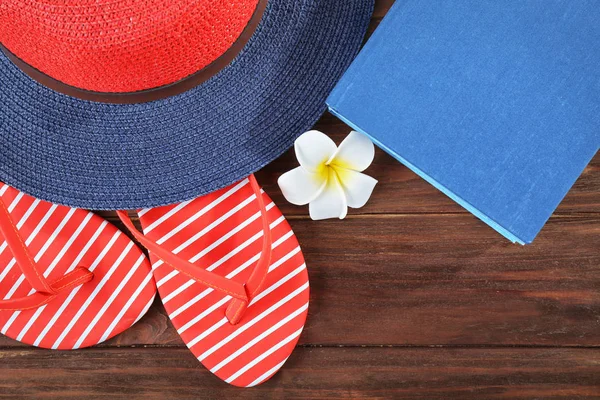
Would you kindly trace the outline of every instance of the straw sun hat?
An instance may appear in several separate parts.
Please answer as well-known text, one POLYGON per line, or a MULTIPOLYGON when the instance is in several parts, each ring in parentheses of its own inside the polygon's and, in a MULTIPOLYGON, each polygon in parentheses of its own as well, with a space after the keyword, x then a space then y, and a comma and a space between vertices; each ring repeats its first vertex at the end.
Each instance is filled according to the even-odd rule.
POLYGON ((325 110, 325 99, 359 49, 373 9, 372 0, 2 0, 0 10, 0 180, 38 198, 75 207, 98 209, 120 209, 158 206, 190 199, 226 186, 260 169, 288 149, 298 135, 310 128, 325 110))

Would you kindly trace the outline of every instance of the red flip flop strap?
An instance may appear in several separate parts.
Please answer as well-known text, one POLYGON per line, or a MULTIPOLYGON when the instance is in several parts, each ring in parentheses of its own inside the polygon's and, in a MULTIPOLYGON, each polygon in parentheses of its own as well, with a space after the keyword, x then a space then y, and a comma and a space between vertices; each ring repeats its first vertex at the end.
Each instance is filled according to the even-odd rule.
POLYGON ((0 198, 0 231, 4 237, 8 246, 19 267, 32 287, 38 292, 50 294, 56 294, 49 283, 38 270, 35 262, 31 256, 16 227, 4 202, 0 198))
POLYGON ((37 292, 28 296, 4 300, 0 300, 0 310, 7 311, 20 311, 38 308, 48 303, 56 297, 60 292, 69 291, 76 287, 86 283, 93 279, 93 273, 85 268, 79 267, 53 282, 50 285, 54 293, 37 292))
MULTIPOLYGON (((255 296, 263 289, 267 274, 271 263, 272 247, 272 237, 269 220, 267 213, 266 206, 258 183, 254 175, 250 175, 249 180, 252 188, 256 196, 261 214, 263 233, 263 243, 261 255, 251 274, 246 283, 246 289, 249 295, 249 301, 255 296)), ((248 301, 234 300, 227 307, 226 315, 231 324, 237 324, 248 306, 248 301)))
POLYGON ((245 287, 240 283, 233 281, 197 266, 165 249, 139 232, 133 224, 127 212, 123 211, 117 211, 119 218, 138 241, 151 252, 161 259, 165 263, 181 273, 202 284, 223 293, 231 296, 236 299, 247 302, 248 298, 245 287))

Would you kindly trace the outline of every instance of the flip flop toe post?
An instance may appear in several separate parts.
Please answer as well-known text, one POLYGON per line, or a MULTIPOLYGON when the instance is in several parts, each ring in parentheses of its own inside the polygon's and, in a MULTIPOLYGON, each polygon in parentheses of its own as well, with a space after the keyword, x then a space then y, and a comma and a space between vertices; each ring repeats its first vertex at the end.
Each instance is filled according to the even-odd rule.
POLYGON ((136 230, 125 212, 119 212, 119 216, 140 242, 149 249, 159 293, 172 322, 191 351, 211 372, 232 385, 244 387, 254 386, 266 381, 280 369, 295 348, 306 319, 309 300, 309 283, 305 262, 297 240, 286 220, 267 195, 262 192, 253 175, 237 184, 203 197, 173 206, 142 210, 139 213, 144 235, 136 230))

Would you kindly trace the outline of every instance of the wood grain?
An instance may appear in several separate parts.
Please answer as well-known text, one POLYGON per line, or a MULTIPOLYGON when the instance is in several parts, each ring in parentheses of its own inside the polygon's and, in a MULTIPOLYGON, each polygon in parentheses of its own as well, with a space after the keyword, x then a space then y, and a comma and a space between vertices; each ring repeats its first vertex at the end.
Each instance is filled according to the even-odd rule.
MULTIPOLYGON (((0 335, 0 398, 73 399, 258 398, 262 399, 325 398, 517 399, 600 398, 600 155, 595 157, 531 246, 513 245, 384 152, 377 150, 374 164, 367 172, 380 181, 367 207, 352 211, 346 221, 309 221, 307 208, 292 206, 284 200, 276 184, 278 176, 298 165, 291 150, 257 174, 261 184, 289 219, 302 245, 311 278, 311 301, 308 321, 297 349, 281 372, 271 381, 253 390, 238 390, 223 383, 206 371, 184 346, 157 299, 148 314, 131 329, 96 348, 65 353, 33 349, 0 335)), ((327 113, 315 127, 340 143, 351 129, 327 113)), ((385 15, 395 0, 377 0, 370 34, 385 15)), ((103 216, 119 225, 114 212, 99 212, 103 216)))
POLYGON ((114 349, 94 349, 76 352, 55 352, 36 350, 0 351, 0 398, 27 399, 94 399, 99 398, 122 399, 291 399, 412 398, 435 399, 453 398, 466 399, 517 399, 596 398, 600 391, 600 354, 586 349, 520 349, 368 348, 297 348, 284 367, 272 380, 256 388, 240 390, 227 385, 203 368, 186 349, 138 348, 125 351, 114 349))

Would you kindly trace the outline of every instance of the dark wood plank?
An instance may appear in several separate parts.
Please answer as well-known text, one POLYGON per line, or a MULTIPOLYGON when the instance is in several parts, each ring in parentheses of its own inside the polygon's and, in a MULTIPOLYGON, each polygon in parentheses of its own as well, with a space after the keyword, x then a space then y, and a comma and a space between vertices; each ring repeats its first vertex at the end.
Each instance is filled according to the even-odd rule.
POLYGON ((293 224, 306 253, 316 297, 312 304, 312 328, 306 338, 308 343, 401 344, 536 344, 555 345, 600 343, 598 324, 600 317, 600 222, 599 218, 569 217, 552 219, 534 246, 525 247, 508 244, 481 223, 461 215, 448 216, 359 218, 343 222, 328 221, 320 224, 320 229, 304 223, 293 224))
POLYGON ((455 349, 431 348, 297 348, 284 367, 270 382, 253 389, 241 390, 227 385, 213 376, 185 349, 141 348, 137 349, 98 349, 74 352, 55 352, 36 350, 0 351, 0 397, 15 399, 25 398, 46 399, 92 399, 99 398, 122 399, 202 399, 280 399, 309 398, 313 399, 384 398, 467 399, 596 398, 600 392, 600 349, 455 349))
MULTIPOLYGON (((417 215, 357 216, 343 221, 312 221, 292 217, 291 222, 305 253, 311 280, 311 307, 303 343, 340 345, 442 345, 446 344, 541 345, 600 345, 600 339, 600 251, 600 216, 589 214, 553 217, 533 245, 524 246, 510 244, 481 222, 465 214, 417 215)), ((160 307, 155 307, 139 324, 114 340, 108 345, 157 344, 182 344, 160 307)), ((0 346, 12 346, 15 342, 3 337, 0 346)))

